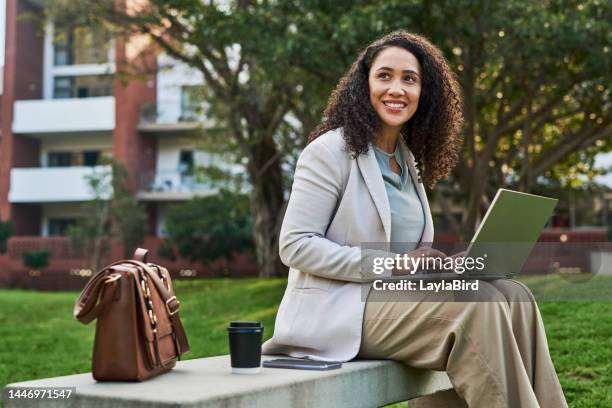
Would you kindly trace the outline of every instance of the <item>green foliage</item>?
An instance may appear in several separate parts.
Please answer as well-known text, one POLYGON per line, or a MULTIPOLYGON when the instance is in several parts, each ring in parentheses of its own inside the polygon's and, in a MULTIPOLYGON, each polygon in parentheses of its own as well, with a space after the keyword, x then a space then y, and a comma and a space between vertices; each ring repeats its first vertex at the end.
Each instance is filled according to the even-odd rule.
POLYGON ((117 162, 112 162, 113 174, 113 198, 111 202, 111 221, 114 227, 115 235, 122 244, 124 255, 127 257, 132 254, 137 247, 143 243, 148 228, 147 215, 143 205, 138 203, 137 199, 127 185, 128 179, 128 173, 125 167, 117 162))
POLYGON ((11 221, 0 221, 0 254, 5 254, 7 250, 7 242, 9 238, 13 235, 13 227, 11 221))
POLYGON ((125 256, 130 255, 136 247, 142 243, 146 234, 148 225, 145 210, 128 187, 128 174, 126 168, 121 163, 108 159, 104 159, 102 169, 93 171, 91 175, 86 177, 94 198, 83 205, 83 209, 87 216, 78 219, 76 224, 68 228, 68 235, 74 248, 79 253, 84 254, 90 259, 90 265, 93 270, 99 270, 102 258, 108 254, 113 239, 118 239, 122 244, 125 256))
MULTIPOLYGON (((243 252, 253 248, 252 235, 252 226, 249 209, 250 205, 248 197, 244 195, 232 193, 222 189, 217 195, 201 198, 196 198, 188 202, 170 207, 166 216, 166 228, 168 235, 167 245, 173 247, 180 255, 193 261, 198 261, 205 264, 219 258, 231 258, 233 254, 243 252)), ((168 254, 168 247, 163 250, 168 254)))
POLYGON ((159 245, 159 246, 157 250, 157 254, 160 258, 168 260, 173 262, 177 260, 177 257, 174 249, 173 248, 171 243, 166 240, 159 245))
POLYGON ((24 265, 30 268, 35 270, 43 268, 49 265, 49 258, 50 252, 46 249, 37 250, 25 251, 23 254, 23 261, 24 265))
MULTIPOLYGON (((169 55, 200 71, 205 79, 200 95, 207 104, 207 129, 202 144, 221 152, 230 152, 234 162, 245 166, 251 186, 274 185, 280 190, 288 188, 297 153, 304 145, 305 137, 320 121, 324 106, 342 73, 368 42, 398 28, 423 34, 440 47, 463 88, 466 120, 464 149, 456 169, 446 181, 448 193, 468 208, 462 226, 469 237, 482 211, 481 204, 503 186, 529 191, 543 179, 553 179, 573 188, 581 183, 579 175, 593 176, 593 155, 612 149, 611 106, 612 61, 609 34, 612 30, 611 3, 598 0, 533 2, 528 0, 494 1, 449 0, 434 1, 337 1, 223 2, 151 0, 134 15, 118 11, 113 0, 47 0, 45 10, 49 18, 61 18, 76 25, 106 24, 118 35, 146 34, 169 55), (270 177, 284 169, 290 177, 270 177)), ((253 212, 283 207, 275 200, 254 200, 253 212)), ((257 242, 276 242, 264 232, 274 230, 272 225, 256 225, 257 242)))
MULTIPOLYGON (((7 362, 0 365, 0 389, 9 383, 34 379, 91 372, 91 358, 96 322, 84 326, 74 319, 72 312, 78 292, 43 292, 0 289, 0 361, 7 362)), ((185 360, 228 354, 227 325, 230 320, 261 320, 264 325, 264 341, 272 336, 276 311, 281 300, 286 283, 284 279, 264 279, 235 279, 177 280, 172 282, 177 296, 181 303, 181 316, 192 350, 184 355, 185 360)))
MULTIPOLYGON (((223 189, 235 192, 244 191, 247 184, 246 175, 243 171, 239 173, 223 167, 223 164, 227 167, 227 161, 225 163, 205 166, 198 166, 193 169, 193 176, 197 182, 205 183, 213 188, 219 189, 223 189)), ((230 158, 225 155, 229 162, 230 158)))
POLYGON ((107 255, 110 250, 111 238, 111 232, 110 205, 109 200, 112 196, 112 168, 108 166, 98 169, 94 169, 90 175, 86 176, 86 180, 90 188, 94 198, 86 203, 82 206, 86 216, 79 218, 76 223, 68 228, 67 234, 75 251, 79 254, 84 255, 89 259, 89 265, 92 270, 97 271, 100 267, 102 258, 107 255))
MULTIPOLYGON (((6 361, 10 364, 0 364, 0 388, 12 382, 91 372, 91 352, 94 339, 95 324, 83 325, 73 320, 72 311, 78 292, 40 292, 17 290, 0 290, 0 361, 6 361), (48 330, 51 324, 54 330, 48 330)), ((612 325, 601 323, 612 320, 612 304, 608 302, 565 301, 563 293, 559 293, 556 301, 539 301, 551 355, 569 405, 573 408, 595 408, 612 406, 612 370, 610 370, 612 325)), ((207 279, 203 280, 179 280, 174 283, 176 294, 182 304, 181 317, 191 345, 191 352, 185 355, 186 360, 228 354, 227 323, 233 320, 261 320, 264 324, 264 341, 272 336, 275 316, 286 285, 286 279, 207 279)), ((587 283, 571 285, 575 291, 581 291, 583 300, 594 290, 599 297, 612 291, 612 278, 601 278, 587 283)), ((540 277, 525 277, 521 279, 536 292, 540 277)))

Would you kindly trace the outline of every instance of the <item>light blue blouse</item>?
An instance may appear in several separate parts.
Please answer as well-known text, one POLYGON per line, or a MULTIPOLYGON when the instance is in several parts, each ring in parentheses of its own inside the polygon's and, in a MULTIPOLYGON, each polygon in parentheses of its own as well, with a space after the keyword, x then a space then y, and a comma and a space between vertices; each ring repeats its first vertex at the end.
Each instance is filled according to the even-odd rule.
POLYGON ((374 152, 380 168, 387 193, 391 212, 391 243, 400 244, 403 250, 409 250, 416 249, 421 238, 425 222, 425 218, 423 208, 415 188, 414 181, 409 173, 407 166, 398 143, 393 154, 387 153, 374 144, 374 152), (401 176, 392 171, 388 160, 394 156, 401 169, 401 176))

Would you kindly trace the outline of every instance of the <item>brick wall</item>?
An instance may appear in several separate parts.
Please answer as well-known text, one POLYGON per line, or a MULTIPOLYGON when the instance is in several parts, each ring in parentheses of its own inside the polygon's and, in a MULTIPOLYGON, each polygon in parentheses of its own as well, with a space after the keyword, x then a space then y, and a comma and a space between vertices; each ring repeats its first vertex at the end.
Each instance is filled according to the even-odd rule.
POLYGON ((31 2, 15 0, 7 0, 6 4, 5 59, 2 103, 0 116, 2 117, 1 128, 2 137, 0 141, 0 179, 0 219, 4 220, 12 218, 12 207, 8 200, 10 173, 11 167, 23 167, 34 166, 38 164, 38 142, 22 136, 12 135, 13 107, 15 100, 38 99, 42 97, 43 65, 43 51, 44 41, 42 33, 35 20, 18 17, 25 13, 39 13, 38 6, 31 2))
POLYGON ((127 167, 129 174, 129 184, 135 192, 139 184, 137 176, 143 172, 155 170, 157 151, 157 137, 138 133, 141 107, 156 101, 156 58, 152 48, 146 47, 138 52, 132 48, 136 46, 121 39, 116 40, 116 63, 118 71, 126 71, 132 74, 146 73, 139 78, 134 78, 126 83, 119 77, 115 78, 113 91, 116 99, 116 127, 113 133, 113 156, 127 167))
MULTIPOLYGON (((8 254, 0 259, 0 287, 19 287, 43 290, 81 290, 92 275, 88 269, 87 260, 74 253, 68 239, 64 237, 11 237, 8 244, 8 254), (25 251, 48 249, 50 253, 50 264, 39 271, 31 271, 23 265, 22 256, 25 251)), ((184 259, 178 259, 174 261, 168 261, 157 256, 157 249, 164 240, 158 238, 148 237, 143 246, 149 250, 149 257, 147 261, 162 265, 169 270, 173 279, 186 279, 220 277, 252 277, 257 276, 256 262, 252 254, 237 256, 233 261, 218 260, 208 265, 204 265, 184 259)), ((124 259, 122 248, 118 245, 114 245, 109 256, 105 258, 101 264, 106 265, 118 260, 124 259)))
POLYGON ((0 287, 5 287, 8 285, 9 279, 9 273, 8 256, 5 254, 0 254, 0 287))

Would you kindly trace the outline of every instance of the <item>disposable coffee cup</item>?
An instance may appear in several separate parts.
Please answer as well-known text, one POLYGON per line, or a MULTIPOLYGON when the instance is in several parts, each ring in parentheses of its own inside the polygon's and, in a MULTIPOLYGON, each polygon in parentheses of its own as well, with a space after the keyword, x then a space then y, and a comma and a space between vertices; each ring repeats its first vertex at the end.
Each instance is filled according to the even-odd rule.
POLYGON ((228 329, 231 362, 232 372, 236 374, 254 374, 260 372, 261 360, 261 351, 263 330, 263 326, 261 322, 234 321, 230 323, 228 329))

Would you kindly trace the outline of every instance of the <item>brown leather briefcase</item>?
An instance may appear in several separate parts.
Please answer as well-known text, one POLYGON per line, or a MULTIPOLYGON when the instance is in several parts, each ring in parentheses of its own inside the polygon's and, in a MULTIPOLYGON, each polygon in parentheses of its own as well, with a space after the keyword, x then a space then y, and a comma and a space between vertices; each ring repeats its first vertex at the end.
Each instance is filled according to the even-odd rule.
POLYGON ((147 250, 140 248, 135 251, 133 260, 123 260, 107 266, 93 276, 83 290, 75 305, 74 316, 84 325, 97 318, 92 364, 92 374, 97 381, 142 381, 168 371, 174 367, 178 358, 189 350, 189 345, 179 317, 179 302, 174 294, 169 273, 165 268, 146 262, 147 250))

